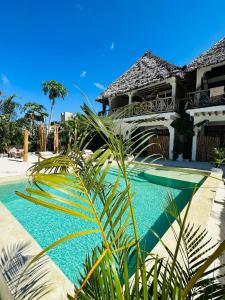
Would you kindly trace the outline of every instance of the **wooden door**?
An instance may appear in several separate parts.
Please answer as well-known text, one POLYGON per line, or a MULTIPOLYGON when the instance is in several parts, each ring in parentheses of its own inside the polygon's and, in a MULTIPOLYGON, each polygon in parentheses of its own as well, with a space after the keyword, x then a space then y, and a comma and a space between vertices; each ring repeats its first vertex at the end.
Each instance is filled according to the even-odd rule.
POLYGON ((197 141, 197 148, 196 159, 199 161, 211 161, 212 149, 215 147, 219 147, 220 145, 220 139, 219 137, 205 136, 198 136, 197 141))
POLYGON ((149 141, 149 143, 148 154, 151 155, 153 154, 157 156, 161 156, 164 158, 168 159, 169 155, 169 136, 153 136, 149 141))

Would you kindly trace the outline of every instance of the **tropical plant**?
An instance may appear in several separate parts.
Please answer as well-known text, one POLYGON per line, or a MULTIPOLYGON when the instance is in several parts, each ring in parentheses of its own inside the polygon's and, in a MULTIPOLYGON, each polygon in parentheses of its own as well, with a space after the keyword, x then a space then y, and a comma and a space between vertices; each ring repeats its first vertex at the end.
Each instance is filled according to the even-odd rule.
POLYGON ((28 102, 24 104, 23 109, 22 109, 24 113, 23 120, 24 126, 28 129, 29 129, 30 134, 29 139, 29 147, 31 151, 34 151, 38 149, 39 133, 39 126, 44 123, 46 118, 49 115, 46 113, 46 109, 43 105, 33 102, 28 102))
POLYGON ((60 132, 59 134, 61 146, 64 148, 64 152, 66 153, 70 153, 72 151, 76 153, 82 149, 86 149, 90 143, 93 137, 93 130, 89 124, 87 124, 86 119, 83 115, 79 114, 74 115, 70 120, 63 122, 61 122, 60 127, 60 132))
POLYGON ((52 116, 56 98, 60 98, 63 99, 67 96, 68 92, 66 88, 61 83, 54 80, 50 80, 42 83, 42 90, 46 96, 48 93, 48 96, 51 101, 51 109, 49 118, 49 122, 48 133, 50 130, 51 123, 52 119, 52 116))
POLYGON ((216 168, 220 168, 224 163, 225 165, 225 149, 223 148, 215 147, 214 149, 213 147, 212 154, 212 161, 214 165, 216 168))
POLYGON ((32 128, 34 127, 34 123, 37 122, 39 122, 44 123, 45 119, 48 115, 46 112, 46 108, 42 105, 34 102, 28 102, 24 104, 23 108, 24 114, 25 112, 24 118, 26 118, 30 120, 30 124, 32 128))
POLYGON ((22 106, 17 102, 15 101, 16 95, 14 94, 12 95, 7 97, 0 100, 0 115, 3 116, 3 115, 9 120, 7 121, 12 121, 16 119, 18 112, 18 110, 21 110, 22 106))
POLYGON ((9 146, 13 144, 16 145, 14 144, 20 143, 21 137, 21 126, 18 126, 17 118, 18 114, 21 110, 21 105, 16 101, 15 100, 16 95, 10 95, 12 96, 2 98, 0 101, 0 152, 6 152, 9 146))
MULTIPOLYGON (((126 160, 127 156, 137 157, 148 145, 137 153, 137 149, 147 141, 152 134, 148 129, 135 136, 135 146, 132 146, 129 140, 124 140, 121 129, 111 118, 101 118, 95 115, 86 105, 83 109, 85 122, 91 126, 102 138, 106 144, 97 150, 87 159, 83 159, 84 143, 78 144, 73 148, 75 155, 63 155, 45 160, 31 168, 31 174, 35 187, 26 188, 26 193, 17 192, 18 195, 29 201, 80 219, 86 220, 87 228, 79 232, 74 232, 61 238, 42 251, 35 259, 36 260, 52 248, 70 239, 80 236, 100 234, 101 242, 87 258, 80 276, 79 285, 75 287, 75 295, 70 295, 67 299, 191 299, 222 299, 225 291, 224 287, 213 274, 218 268, 207 269, 225 248, 225 241, 211 255, 207 256, 216 245, 207 247, 208 240, 204 241, 207 232, 186 223, 191 200, 188 205, 183 219, 180 218, 173 201, 169 201, 168 210, 179 225, 179 230, 175 234, 175 251, 170 250, 156 233, 152 232, 160 241, 165 248, 168 254, 166 258, 162 258, 149 252, 147 248, 141 246, 133 203, 134 194, 132 190, 131 179, 137 165, 131 160, 126 160), (114 183, 109 183, 106 178, 111 166, 110 159, 114 159, 118 172, 114 183), (128 234, 127 228, 132 227, 132 234, 128 234), (124 185, 119 184, 122 178, 124 185), (134 274, 132 275, 132 267, 134 267, 134 274), (60 190, 60 197, 56 192, 60 190)), ((131 134, 136 128, 136 123, 129 123, 129 130, 131 134)), ((137 166, 141 169, 142 165, 137 166)))

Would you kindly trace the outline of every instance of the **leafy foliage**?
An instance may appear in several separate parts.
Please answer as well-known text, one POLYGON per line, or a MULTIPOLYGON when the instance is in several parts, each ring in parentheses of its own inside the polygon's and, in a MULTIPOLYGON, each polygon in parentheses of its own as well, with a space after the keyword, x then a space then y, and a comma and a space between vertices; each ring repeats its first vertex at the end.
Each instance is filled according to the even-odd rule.
POLYGON ((6 117, 8 121, 14 121, 17 116, 18 110, 21 109, 21 105, 17 102, 15 100, 16 96, 15 94, 8 97, 4 98, 1 100, 0 101, 0 115, 2 115, 6 117))
POLYGON ((224 163, 225 165, 225 149, 223 148, 213 148, 212 153, 212 161, 216 168, 220 168, 224 163))
POLYGON ((17 119, 18 113, 21 109, 21 105, 17 102, 15 100, 16 95, 12 95, 12 96, 7 97, 0 100, 0 152, 4 152, 7 151, 8 147, 13 144, 13 143, 17 145, 21 143, 22 138, 21 127, 19 127, 21 124, 21 119, 17 119))
POLYGON ((29 119, 31 123, 31 127, 35 121, 37 122, 41 122, 43 123, 48 115, 46 111, 46 109, 43 105, 33 102, 28 102, 23 105, 23 110, 25 113, 24 118, 29 119))
POLYGON ((91 140, 92 136, 92 131, 93 131, 89 125, 85 122, 84 116, 80 115, 81 114, 77 114, 74 116, 69 120, 62 123, 61 123, 59 136, 60 138, 61 145, 66 153, 70 153, 72 151, 76 153, 79 152, 78 149, 80 150, 88 148, 88 146, 91 140))
POLYGON ((68 93, 67 90, 61 83, 54 80, 50 80, 50 81, 43 82, 42 87, 42 89, 44 93, 49 95, 49 99, 54 100, 57 98, 62 98, 63 100, 68 93))
POLYGON ((10 147, 22 147, 23 143, 23 131, 25 128, 29 130, 30 134, 29 141, 29 149, 34 152, 38 146, 38 127, 44 120, 47 115, 46 110, 43 106, 34 102, 28 102, 23 105, 25 106, 20 105, 16 100, 16 94, 11 96, 2 98, 0 101, 0 152, 7 152, 10 147))

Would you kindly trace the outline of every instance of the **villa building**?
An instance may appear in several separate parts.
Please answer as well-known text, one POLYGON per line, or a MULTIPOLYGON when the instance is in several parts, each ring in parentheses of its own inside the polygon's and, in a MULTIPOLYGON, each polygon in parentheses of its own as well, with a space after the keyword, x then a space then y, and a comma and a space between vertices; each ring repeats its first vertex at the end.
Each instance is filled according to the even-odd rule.
POLYGON ((206 52, 196 58, 191 64, 186 67, 189 74, 189 80, 195 81, 195 90, 188 93, 187 96, 187 113, 192 117, 194 126, 194 131, 192 146, 192 160, 208 160, 212 146, 225 147, 225 93, 224 89, 225 85, 225 38, 223 38, 206 52), (202 124, 199 126, 195 126, 197 124, 202 124))
MULTIPOLYGON (((212 147, 225 145, 225 94, 224 90, 225 82, 225 37, 207 51, 195 59, 188 65, 182 68, 174 65, 154 55, 150 52, 146 52, 134 65, 114 82, 98 96, 97 101, 102 102, 102 111, 98 114, 103 115, 112 115, 121 128, 125 138, 129 138, 129 124, 137 120, 137 130, 142 130, 145 128, 153 128, 157 136, 157 141, 161 146, 162 153, 166 158, 173 159, 180 153, 179 146, 184 139, 183 150, 187 159, 198 160, 209 160, 211 153, 212 147), (185 138, 185 132, 182 133, 174 124, 178 119, 187 118, 189 119, 189 125, 193 130, 191 136, 185 138), (114 113, 121 111, 121 113, 116 114, 114 113)), ((154 148, 149 147, 149 153, 154 152, 154 148)))

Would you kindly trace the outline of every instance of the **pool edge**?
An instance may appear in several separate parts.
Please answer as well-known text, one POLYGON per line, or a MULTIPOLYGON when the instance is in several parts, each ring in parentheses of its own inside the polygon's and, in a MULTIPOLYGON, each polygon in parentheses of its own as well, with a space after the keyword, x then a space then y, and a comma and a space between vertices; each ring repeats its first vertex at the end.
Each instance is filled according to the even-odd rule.
MULTIPOLYGON (((193 197, 189 212, 187 218, 187 223, 189 222, 195 226, 196 228, 200 226, 205 229, 207 226, 212 208, 217 191, 217 190, 222 182, 222 176, 216 173, 211 173, 206 179, 196 192, 193 197)), ((178 225, 175 220, 167 230, 162 237, 162 239, 167 246, 168 246, 171 251, 175 251, 175 240, 173 231, 174 229, 176 234, 180 231, 178 225)), ((168 255, 160 241, 156 245, 152 250, 151 253, 155 253, 161 257, 167 257, 168 255)), ((184 217, 187 206, 186 205, 181 213, 181 218, 184 217)))
MULTIPOLYGON (((3 203, 0 203, 0 210, 2 217, 0 221, 0 232, 2 232, 0 239, 0 248, 4 247, 13 243, 17 243, 26 241, 30 243, 31 248, 28 253, 32 255, 36 255, 43 250, 37 242, 27 231, 11 213, 4 205, 3 203), (8 238, 10 235, 10 240, 8 238)), ((48 255, 48 260, 45 267, 47 268, 48 272, 48 276, 50 279, 50 284, 52 289, 51 292, 42 297, 43 300, 67 299, 67 293, 73 293, 74 289, 74 285, 64 274, 60 269, 48 255)))

